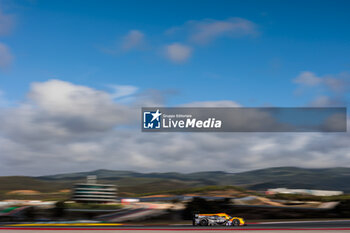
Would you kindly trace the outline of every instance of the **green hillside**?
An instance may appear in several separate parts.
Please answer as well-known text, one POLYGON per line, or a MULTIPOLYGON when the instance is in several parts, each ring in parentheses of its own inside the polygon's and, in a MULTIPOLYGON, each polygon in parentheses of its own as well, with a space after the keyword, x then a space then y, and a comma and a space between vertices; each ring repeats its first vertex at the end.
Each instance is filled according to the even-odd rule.
MULTIPOLYGON (((58 191, 64 189, 70 189, 74 183, 85 182, 87 175, 97 175, 99 183, 109 183, 118 185, 119 192, 126 195, 140 194, 145 193, 167 192, 173 190, 195 188, 207 186, 239 186, 253 190, 263 190, 280 187, 293 188, 318 189, 341 190, 350 194, 350 168, 309 169, 293 167, 277 167, 237 173, 230 173, 218 171, 200 172, 186 174, 180 173, 142 173, 126 171, 99 170, 88 172, 70 173, 46 176, 34 177, 16 176, 0 177, 0 198, 5 199, 17 196, 5 194, 14 190, 32 190, 40 192, 45 197, 50 198, 57 194, 58 191)), ((61 194, 59 195, 66 198, 69 194, 61 194)))
POLYGON ((350 168, 335 168, 311 169, 292 167, 278 167, 274 168, 269 168, 237 173, 230 173, 219 171, 201 172, 184 174, 182 173, 141 173, 124 171, 98 170, 90 172, 57 175, 38 177, 38 179, 47 180, 59 180, 76 179, 83 179, 88 175, 97 175, 99 179, 106 180, 122 186, 126 185, 133 186, 139 183, 145 184, 150 183, 170 180, 174 180, 178 182, 184 182, 193 186, 220 185, 236 185, 255 190, 264 190, 268 188, 284 187, 291 188, 321 189, 340 190, 350 193, 350 168))
POLYGON ((174 180, 184 182, 189 182, 196 186, 205 185, 237 185, 256 190, 264 190, 268 188, 284 187, 291 188, 322 189, 342 190, 350 193, 350 168, 335 168, 313 169, 290 167, 276 167, 237 173, 230 173, 218 171, 210 172, 200 172, 184 174, 182 173, 141 173, 124 171, 98 170, 89 172, 66 174, 38 177, 38 179, 45 180, 53 180, 60 181, 69 179, 76 180, 83 179, 88 175, 97 175, 99 179, 108 180, 122 186, 126 185, 133 186, 134 184, 141 183, 145 184, 149 181, 151 183, 155 181, 168 180, 174 180))

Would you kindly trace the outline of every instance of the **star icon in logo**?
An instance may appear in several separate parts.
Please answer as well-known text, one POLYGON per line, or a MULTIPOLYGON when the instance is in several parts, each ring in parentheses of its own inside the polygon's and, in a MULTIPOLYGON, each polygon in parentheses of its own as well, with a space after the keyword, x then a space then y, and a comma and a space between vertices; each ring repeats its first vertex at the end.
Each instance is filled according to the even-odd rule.
POLYGON ((151 122, 153 122, 155 120, 159 121, 159 115, 160 117, 162 113, 159 112, 159 109, 157 109, 156 113, 152 113, 152 117, 153 115, 151 122))

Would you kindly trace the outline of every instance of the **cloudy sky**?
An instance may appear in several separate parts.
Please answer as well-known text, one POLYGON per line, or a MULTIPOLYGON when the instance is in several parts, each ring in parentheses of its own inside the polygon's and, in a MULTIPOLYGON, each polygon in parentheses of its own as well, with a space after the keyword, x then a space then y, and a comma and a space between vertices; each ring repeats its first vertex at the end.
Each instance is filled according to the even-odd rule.
POLYGON ((350 82, 350 14, 350 5, 348 1, 217 1, 73 1, 68 4, 64 1, 18 1, 0 0, 0 175, 38 175, 98 169, 118 169, 148 172, 155 171, 173 171, 188 172, 208 170, 221 170, 233 172, 276 166, 329 167, 338 166, 350 166, 350 138, 348 133, 153 133, 140 133, 140 108, 148 106, 238 106, 251 107, 348 106, 350 82))

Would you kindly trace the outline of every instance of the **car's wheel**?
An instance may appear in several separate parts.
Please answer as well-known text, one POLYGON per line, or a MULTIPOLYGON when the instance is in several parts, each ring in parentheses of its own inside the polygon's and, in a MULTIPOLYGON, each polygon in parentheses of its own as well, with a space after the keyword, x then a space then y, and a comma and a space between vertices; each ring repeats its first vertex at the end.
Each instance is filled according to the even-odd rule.
POLYGON ((240 225, 240 221, 238 219, 234 219, 232 222, 232 226, 239 226, 240 225))
POLYGON ((200 221, 200 225, 203 226, 208 226, 208 220, 207 219, 203 219, 201 220, 200 221))

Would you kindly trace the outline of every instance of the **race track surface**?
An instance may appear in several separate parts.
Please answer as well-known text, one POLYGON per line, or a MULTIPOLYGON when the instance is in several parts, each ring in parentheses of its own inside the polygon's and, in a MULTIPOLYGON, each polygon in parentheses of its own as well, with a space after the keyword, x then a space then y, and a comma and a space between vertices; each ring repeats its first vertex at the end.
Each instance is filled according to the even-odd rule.
POLYGON ((287 222, 274 222, 250 224, 243 227, 219 227, 221 226, 213 227, 195 227, 188 225, 157 226, 140 226, 124 225, 120 226, 104 225, 102 224, 98 226, 50 226, 46 224, 38 226, 39 225, 17 225, 9 224, 0 226, 0 233, 38 233, 36 232, 45 233, 59 232, 61 231, 78 233, 89 232, 93 233, 97 232, 104 233, 110 233, 114 232, 123 233, 144 233, 156 232, 158 233, 181 232, 187 231, 188 232, 215 233, 231 231, 248 233, 259 232, 273 232, 277 233, 279 232, 287 233, 296 232, 300 233, 305 232, 335 232, 339 233, 344 232, 350 232, 350 220, 331 220, 329 221, 309 221, 287 222))

